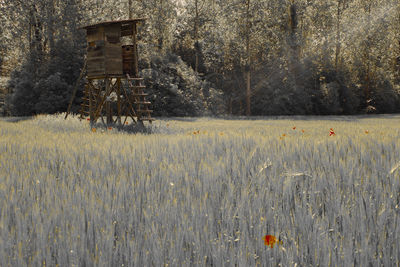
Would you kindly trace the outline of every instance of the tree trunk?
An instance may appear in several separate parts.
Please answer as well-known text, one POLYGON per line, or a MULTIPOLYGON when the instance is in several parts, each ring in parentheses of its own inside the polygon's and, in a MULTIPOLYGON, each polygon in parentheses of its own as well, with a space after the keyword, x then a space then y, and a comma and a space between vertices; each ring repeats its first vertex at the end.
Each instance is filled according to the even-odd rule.
POLYGON ((162 20, 164 19, 163 12, 163 0, 160 0, 159 12, 158 21, 158 48, 160 52, 163 50, 163 42, 164 44, 163 35, 163 31, 162 20))
POLYGON ((247 0, 246 13, 246 57, 247 55, 246 69, 246 115, 249 116, 251 115, 251 63, 250 42, 250 27, 251 29, 250 20, 250 0, 247 0))
POLYGON ((198 73, 199 57, 199 51, 198 34, 198 21, 199 15, 198 4, 198 0, 195 0, 195 14, 194 31, 195 49, 195 72, 198 73))
POLYGON ((296 75, 296 67, 294 67, 298 64, 299 58, 299 48, 297 42, 297 36, 296 36, 298 24, 297 8, 293 0, 289 8, 289 44, 291 52, 289 61, 291 66, 290 67, 291 71, 296 75))
POLYGON ((129 0, 128 5, 128 18, 131 19, 133 18, 132 11, 132 0, 129 0))
POLYGON ((249 116, 251 115, 251 72, 249 69, 246 74, 247 74, 246 77, 246 115, 249 116))
POLYGON ((31 46, 32 48, 31 53, 34 49, 37 52, 42 53, 43 51, 43 47, 42 43, 43 39, 42 33, 43 35, 42 28, 42 24, 40 18, 38 18, 38 12, 37 8, 35 4, 32 4, 32 8, 31 15, 32 22, 30 31, 32 31, 33 36, 31 40, 32 42, 31 46))
POLYGON ((49 22, 47 32, 47 36, 49 43, 49 48, 50 56, 54 51, 55 43, 54 38, 54 34, 55 32, 54 27, 55 17, 54 19, 55 13, 55 2, 56 1, 52 0, 49 5, 48 10, 48 16, 49 22))
POLYGON ((28 36, 29 48, 29 52, 32 53, 33 49, 33 40, 32 36, 33 22, 33 12, 32 10, 29 14, 29 21, 28 36))
POLYGON ((371 84, 370 69, 371 68, 370 51, 371 42, 370 31, 369 32, 371 21, 370 23, 371 17, 371 2, 369 2, 367 8, 367 12, 368 16, 367 21, 367 31, 366 36, 367 40, 365 49, 365 53, 366 57, 365 59, 367 64, 365 80, 364 93, 365 99, 367 102, 367 106, 369 101, 370 97, 371 84))
POLYGON ((233 109, 232 111, 233 103, 232 95, 230 95, 229 100, 228 107, 228 111, 229 115, 232 115, 233 109))
MULTIPOLYGON (((393 70, 396 75, 395 76, 395 83, 400 84, 400 27, 398 26, 397 29, 397 43, 398 47, 397 54, 394 55, 394 68, 393 70)), ((397 8, 398 17, 397 18, 397 25, 398 25, 400 25, 400 3, 397 8)))
MULTIPOLYGON (((341 35, 341 30, 340 26, 341 16, 342 11, 340 5, 341 7, 342 0, 338 0, 337 7, 337 20, 336 31, 337 29, 336 36, 336 42, 335 61, 335 67, 336 73, 338 70, 339 60, 341 45, 340 41, 341 35)), ((344 3, 343 4, 344 6, 344 3)))

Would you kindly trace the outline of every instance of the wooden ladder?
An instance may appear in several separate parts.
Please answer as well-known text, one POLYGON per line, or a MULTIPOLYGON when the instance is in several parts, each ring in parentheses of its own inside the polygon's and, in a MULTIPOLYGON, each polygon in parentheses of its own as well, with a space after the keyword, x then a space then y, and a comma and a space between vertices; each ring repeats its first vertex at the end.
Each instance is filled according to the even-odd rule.
MULTIPOLYGON (((83 119, 90 116, 90 85, 88 84, 86 84, 83 93, 82 102, 80 106, 81 106, 79 111, 80 115, 80 118, 83 119)), ((97 103, 98 95, 100 92, 95 91, 97 90, 92 89, 92 93, 94 94, 91 99, 93 108, 97 107, 97 103)), ((94 112, 94 110, 91 111, 94 112)))
POLYGON ((88 85, 85 85, 84 91, 83 92, 84 94, 82 98, 82 103, 81 103, 79 112, 80 114, 80 118, 83 119, 86 117, 90 116, 89 105, 89 90, 88 85))
POLYGON ((130 94, 131 100, 135 107, 134 108, 139 122, 140 121, 149 121, 150 123, 155 120, 151 117, 151 113, 154 111, 149 109, 151 102, 150 102, 146 100, 146 96, 148 96, 148 94, 144 93, 144 89, 146 88, 142 83, 144 79, 142 78, 131 78, 128 73, 127 76, 127 80, 129 85, 133 90, 131 96, 130 94))

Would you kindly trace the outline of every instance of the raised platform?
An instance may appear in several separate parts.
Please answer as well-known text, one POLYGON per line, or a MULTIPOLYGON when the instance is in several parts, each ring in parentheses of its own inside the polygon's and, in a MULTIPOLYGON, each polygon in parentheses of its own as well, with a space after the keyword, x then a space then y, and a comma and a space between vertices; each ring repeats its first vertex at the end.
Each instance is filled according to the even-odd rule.
POLYGON ((80 109, 81 118, 89 117, 91 122, 94 123, 100 119, 106 124, 118 124, 123 127, 129 116, 135 123, 143 123, 143 121, 151 122, 155 120, 151 117, 152 110, 148 109, 151 103, 145 99, 147 95, 144 91, 145 87, 142 83, 144 79, 138 77, 132 78, 128 75, 123 76, 117 75, 109 75, 105 76, 87 77, 87 82, 85 86, 84 95, 82 99, 81 110, 80 109), (104 122, 103 116, 105 116, 108 122, 104 122), (121 81, 126 80, 125 86, 121 81))

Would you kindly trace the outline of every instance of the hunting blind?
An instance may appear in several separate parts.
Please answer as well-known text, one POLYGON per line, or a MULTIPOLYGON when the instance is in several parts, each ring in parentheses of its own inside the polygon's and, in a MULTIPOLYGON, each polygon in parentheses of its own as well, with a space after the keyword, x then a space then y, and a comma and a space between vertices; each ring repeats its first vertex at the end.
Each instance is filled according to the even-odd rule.
MULTIPOLYGON (((144 93, 143 78, 139 78, 138 61, 137 38, 137 25, 145 19, 128 19, 130 20, 114 21, 100 23, 83 27, 86 31, 87 41, 87 57, 79 81, 83 76, 86 70, 86 82, 80 112, 81 118, 90 117, 90 121, 94 123, 100 118, 105 124, 113 124, 117 123, 121 126, 125 125, 128 117, 131 117, 134 123, 152 122, 150 104, 146 99, 147 94, 144 93), (129 44, 123 44, 123 37, 129 44), (104 122, 104 114, 108 123, 104 122), (121 121, 125 115, 124 123, 121 121)), ((66 116, 67 117, 77 90, 76 85, 66 116)))

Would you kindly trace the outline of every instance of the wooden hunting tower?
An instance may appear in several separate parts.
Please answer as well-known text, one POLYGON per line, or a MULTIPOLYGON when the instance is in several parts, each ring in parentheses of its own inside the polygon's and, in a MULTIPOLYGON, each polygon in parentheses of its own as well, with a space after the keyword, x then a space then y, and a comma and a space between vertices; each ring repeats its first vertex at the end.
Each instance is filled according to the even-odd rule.
MULTIPOLYGON (((83 27, 86 31, 87 35, 87 56, 85 64, 87 73, 83 101, 80 112, 82 118, 89 116, 92 123, 100 119, 104 122, 103 115, 106 115, 108 125, 117 123, 121 126, 125 125, 128 117, 131 117, 134 123, 152 122, 151 114, 152 110, 148 110, 151 103, 144 98, 148 95, 144 91, 143 79, 139 77, 138 62, 137 39, 137 25, 145 19, 128 19, 130 20, 114 21, 100 23, 83 27), (123 45, 122 40, 123 36, 128 44, 123 45), (126 116, 124 122, 122 122, 122 116, 126 116)), ((73 99, 76 92, 74 91, 73 99)))

